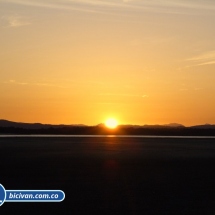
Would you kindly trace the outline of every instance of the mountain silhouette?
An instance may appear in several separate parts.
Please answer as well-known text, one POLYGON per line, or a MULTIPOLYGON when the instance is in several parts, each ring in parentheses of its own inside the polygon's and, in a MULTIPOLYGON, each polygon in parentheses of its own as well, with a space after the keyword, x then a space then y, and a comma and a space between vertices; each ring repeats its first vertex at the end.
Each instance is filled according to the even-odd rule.
POLYGON ((71 127, 73 126, 78 127, 85 126, 87 125, 79 124, 66 125, 62 124, 57 125, 49 124, 35 123, 31 123, 15 122, 2 119, 1 121, 0 119, 0 127, 11 127, 27 129, 39 129, 54 128, 71 127))
POLYGON ((108 129, 103 123, 93 126, 89 126, 81 124, 77 124, 67 125, 61 124, 57 125, 36 123, 32 123, 14 122, 6 120, 0 120, 0 134, 42 134, 59 135, 57 134, 66 135, 145 135, 178 136, 215 136, 215 125, 208 124, 185 127, 184 125, 176 123, 172 123, 163 125, 120 125, 115 129, 108 129))

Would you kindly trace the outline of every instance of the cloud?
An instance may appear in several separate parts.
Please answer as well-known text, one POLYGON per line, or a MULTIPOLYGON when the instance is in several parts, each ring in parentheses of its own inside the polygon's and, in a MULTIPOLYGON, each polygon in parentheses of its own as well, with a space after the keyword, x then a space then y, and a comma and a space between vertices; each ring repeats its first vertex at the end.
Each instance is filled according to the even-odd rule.
POLYGON ((40 0, 17 0, 0 0, 0 2, 14 3, 17 4, 29 6, 46 7, 64 9, 68 9, 71 7, 71 9, 77 9, 79 8, 74 8, 71 6, 85 5, 103 6, 114 7, 128 7, 129 5, 125 3, 132 2, 130 1, 126 1, 126 2, 118 0, 108 0, 110 1, 104 0, 62 0, 64 1, 58 0, 48 0, 44 1, 40 0))
POLYGON ((142 98, 148 98, 150 96, 148 95, 142 95, 142 98))
POLYGON ((12 3, 15 4, 34 7, 39 7, 52 9, 67 10, 72 10, 85 12, 92 13, 101 13, 103 12, 98 10, 102 8, 97 8, 97 10, 93 6, 110 6, 114 7, 119 6, 121 5, 119 4, 114 3, 114 1, 108 1, 88 0, 62 0, 64 1, 58 0, 48 0, 44 1, 38 0, 0 0, 0 2, 12 3))
POLYGON ((55 9, 74 10, 85 12, 94 13, 101 13, 117 11, 113 10, 107 10, 113 8, 131 10, 147 10, 152 12, 167 13, 179 13, 179 9, 198 9, 215 10, 215 3, 212 1, 201 1, 181 0, 48 0, 44 1, 40 0, 0 0, 0 2, 11 3, 28 6, 38 7, 42 7, 55 9))
POLYGON ((84 13, 99 14, 103 14, 115 16, 120 16, 133 17, 137 14, 148 12, 152 13, 165 14, 169 14, 176 15, 174 14, 189 15, 193 15, 205 13, 205 11, 215 11, 215 3, 211 0, 207 0, 207 2, 199 0, 200 1, 186 0, 45 0, 47 1, 41 0, 0 0, 0 5, 2 1, 7 4, 12 4, 21 5, 29 7, 46 8, 48 9, 59 10, 75 11, 84 13))
POLYGON ((38 82, 31 82, 33 83, 27 82, 23 82, 17 81, 12 79, 12 80, 2 82, 2 83, 7 84, 21 85, 36 86, 52 87, 65 88, 69 88, 67 87, 55 84, 50 83, 38 82))
MULTIPOLYGON (((150 9, 155 11, 159 11, 168 12, 165 10, 161 10, 166 8, 177 9, 185 9, 183 8, 190 9, 200 9, 215 10, 215 6, 214 1, 210 0, 206 2, 206 1, 201 0, 197 1, 189 0, 111 0, 107 1, 103 0, 97 1, 99 0, 72 0, 70 1, 77 2, 84 2, 90 4, 111 6, 126 7, 142 9, 150 9)), ((174 11, 169 11, 169 13, 173 12, 174 11)))
POLYGON ((33 0, 29 1, 25 0, 2 0, 2 2, 11 3, 26 6, 33 7, 37 7, 53 9, 66 10, 72 10, 85 12, 92 13, 96 13, 94 12, 101 13, 98 11, 96 11, 92 9, 85 7, 87 8, 80 7, 80 5, 73 3, 80 3, 83 1, 71 1, 67 0, 63 1, 54 1, 48 0, 44 2, 45 1, 37 1, 33 0))
POLYGON ((139 97, 140 99, 140 97, 144 98, 148 98, 150 96, 146 95, 141 95, 143 96, 136 94, 115 94, 107 93, 98 94, 101 96, 115 96, 119 97, 117 96, 122 97, 139 97))
POLYGON ((204 53, 189 59, 186 60, 190 62, 192 63, 192 66, 199 66, 208 65, 215 64, 215 51, 209 51, 211 52, 206 52, 204 53))
POLYGON ((24 85, 28 85, 28 83, 24 82, 18 82, 15 80, 8 80, 10 81, 6 81, 3 83, 9 84, 13 84, 24 85))
POLYGON ((179 1, 179 0, 177 1, 172 1, 172 5, 176 7, 187 8, 193 9, 210 10, 215 10, 215 6, 214 1, 194 1, 196 2, 189 0, 179 1))
POLYGON ((108 0, 110 1, 104 0, 48 0, 44 1, 40 0, 0 0, 0 2, 2 2, 16 4, 25 6, 38 7, 53 9, 64 10, 71 10, 90 13, 103 13, 101 14, 107 13, 109 14, 114 12, 116 10, 112 10, 113 8, 116 9, 128 9, 126 10, 133 9, 151 9, 146 5, 148 4, 139 4, 137 5, 132 2, 134 1, 113 0, 108 0))
POLYGON ((129 97, 141 97, 139 95, 131 94, 115 94, 105 93, 103 94, 98 94, 101 96, 116 96, 129 97))
POLYGON ((5 22, 6 23, 5 26, 6 27, 16 28, 32 24, 30 22, 26 20, 26 18, 20 16, 14 15, 12 16, 3 16, 2 18, 5 22))

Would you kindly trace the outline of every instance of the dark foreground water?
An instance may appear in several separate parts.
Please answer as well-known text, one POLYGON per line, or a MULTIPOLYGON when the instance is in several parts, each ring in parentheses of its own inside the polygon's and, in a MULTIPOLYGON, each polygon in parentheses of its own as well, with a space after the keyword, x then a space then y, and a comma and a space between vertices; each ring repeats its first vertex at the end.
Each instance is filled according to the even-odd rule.
POLYGON ((72 215, 87 214, 115 215, 120 214, 170 215, 215 214, 215 139, 201 138, 171 138, 117 137, 0 137, 0 182, 7 190, 60 189, 64 191, 66 195, 65 201, 58 203, 5 203, 0 209, 0 214, 36 214, 40 215, 55 214, 61 215, 66 214, 72 215))

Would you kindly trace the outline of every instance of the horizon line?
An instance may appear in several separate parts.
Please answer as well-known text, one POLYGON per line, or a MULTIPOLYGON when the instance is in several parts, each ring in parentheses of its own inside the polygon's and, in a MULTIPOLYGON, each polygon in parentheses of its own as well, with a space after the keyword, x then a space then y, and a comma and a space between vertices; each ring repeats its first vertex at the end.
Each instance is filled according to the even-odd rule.
MULTIPOLYGON (((187 128, 197 126, 215 126, 215 122, 214 124, 207 123, 201 124, 195 124, 187 126, 183 124, 179 123, 175 123, 157 124, 131 124, 127 123, 125 124, 118 124, 118 126, 150 126, 159 126, 176 127, 185 127, 187 128)), ((0 121, 5 121, 13 123, 31 124, 51 125, 54 126, 81 126, 92 127, 96 126, 105 125, 105 123, 103 122, 92 125, 88 125, 83 123, 65 124, 63 123, 55 124, 49 123, 33 122, 29 122, 13 121, 5 119, 0 119, 0 121)))

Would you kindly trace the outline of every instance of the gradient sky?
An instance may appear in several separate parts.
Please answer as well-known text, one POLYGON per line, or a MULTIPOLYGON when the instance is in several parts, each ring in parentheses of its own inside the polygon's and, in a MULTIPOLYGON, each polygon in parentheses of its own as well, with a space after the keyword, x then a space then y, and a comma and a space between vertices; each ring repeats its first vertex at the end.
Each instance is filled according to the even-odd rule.
POLYGON ((0 0, 0 118, 14 121, 74 124, 78 123, 93 125, 103 122, 107 117, 114 117, 122 124, 162 124, 175 122, 189 125, 210 123, 215 124, 215 12, 215 0, 96 0, 0 0))

